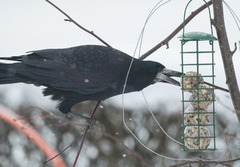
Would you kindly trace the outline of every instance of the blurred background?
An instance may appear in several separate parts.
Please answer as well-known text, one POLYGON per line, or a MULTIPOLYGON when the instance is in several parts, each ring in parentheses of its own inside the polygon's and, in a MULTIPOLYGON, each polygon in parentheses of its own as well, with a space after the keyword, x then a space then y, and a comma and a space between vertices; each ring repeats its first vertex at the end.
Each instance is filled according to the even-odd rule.
MULTIPOLYGON (((105 100, 94 117, 95 124, 89 132, 78 162, 78 167, 97 166, 147 166, 129 151, 130 149, 139 154, 153 166, 168 166, 182 162, 181 159, 188 158, 225 159, 239 157, 239 125, 233 109, 229 94, 216 90, 216 102, 217 152, 187 153, 183 151, 181 146, 167 137, 157 125, 148 110, 152 110, 158 121, 168 134, 178 141, 182 142, 181 135, 182 114, 181 107, 181 89, 177 87, 161 83, 147 87, 143 91, 148 103, 147 106, 141 91, 124 95, 125 118, 129 127, 144 144, 161 155, 172 157, 179 160, 171 160, 155 155, 140 145, 126 129, 123 124, 122 110, 123 106, 122 95, 105 100), (117 138, 118 142, 109 136, 117 138)), ((44 0, 0 0, 0 56, 4 57, 24 54, 28 51, 53 48, 65 48, 79 45, 94 44, 102 44, 92 36, 84 32, 72 23, 64 21, 65 17, 44 0)), ((129 1, 125 0, 118 1, 104 0, 98 1, 92 0, 84 1, 68 0, 55 0, 54 3, 67 13, 81 25, 97 34, 112 46, 133 56, 137 41, 150 11, 159 1, 155 0, 141 1, 133 0, 129 1)), ((57 102, 51 101, 49 97, 44 97, 40 91, 44 88, 18 83, 20 84, 0 85, 0 104, 14 111, 30 122, 48 143, 59 152, 71 143, 82 131, 84 127, 84 121, 77 118, 67 117, 55 109, 57 102), (44 109, 49 112, 44 112, 37 107, 44 109)), ((25 166, 40 166, 47 158, 26 137, 4 122, 0 120, 0 166, 6 167, 25 166)), ((183 13, 188 0, 179 1, 173 0, 157 10, 147 24, 143 40, 141 55, 163 40, 183 21, 183 13)), ((169 42, 169 50, 164 46, 146 59, 163 63, 167 68, 181 71, 180 42, 178 37, 183 33, 181 32, 169 42)), ((239 48, 240 32, 231 14, 225 6, 224 11, 230 46, 233 50, 236 41, 239 48)), ((208 10, 200 14, 186 27, 186 31, 201 31, 210 33, 208 10)), ((226 80, 219 48, 216 41, 215 48, 215 72, 216 76, 215 81, 216 85, 226 88, 226 80)), ((72 165, 79 147, 80 140, 74 146, 70 148, 61 155, 68 166, 72 165)), ((80 112, 89 115, 94 108, 95 102, 86 102, 77 106, 80 112)), ((237 77, 240 83, 240 57, 238 48, 233 58, 237 77)), ((239 1, 228 0, 227 2, 236 13, 240 17, 239 1)), ((191 3, 187 15, 204 3, 200 0, 191 3)), ((240 165, 235 161, 234 166, 240 165)), ((52 166, 49 162, 46 166, 52 166)), ((140 56, 136 53, 135 57, 140 56)))

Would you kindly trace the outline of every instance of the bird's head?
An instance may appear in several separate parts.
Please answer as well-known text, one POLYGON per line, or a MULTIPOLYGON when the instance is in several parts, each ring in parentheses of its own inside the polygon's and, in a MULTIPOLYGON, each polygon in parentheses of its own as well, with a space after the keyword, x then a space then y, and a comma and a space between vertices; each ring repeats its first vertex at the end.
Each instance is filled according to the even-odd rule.
POLYGON ((177 71, 170 70, 166 68, 161 68, 156 76, 154 80, 154 82, 163 82, 171 84, 178 86, 180 86, 180 83, 177 81, 169 77, 181 77, 182 73, 177 71))

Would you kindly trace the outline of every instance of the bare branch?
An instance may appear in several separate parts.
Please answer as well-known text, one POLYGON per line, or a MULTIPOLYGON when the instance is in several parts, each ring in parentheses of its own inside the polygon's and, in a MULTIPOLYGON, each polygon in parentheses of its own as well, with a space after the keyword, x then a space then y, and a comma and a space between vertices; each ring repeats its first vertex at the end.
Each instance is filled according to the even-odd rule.
POLYGON ((211 86, 214 86, 215 88, 216 89, 220 89, 218 90, 224 91, 229 93, 229 90, 216 85, 214 85, 205 81, 204 80, 204 84, 211 86))
POLYGON ((237 49, 237 43, 235 42, 234 46, 234 50, 231 52, 232 56, 233 56, 237 49))
POLYGON ((88 33, 92 35, 100 41, 105 45, 109 47, 111 47, 110 45, 97 35, 92 31, 89 30, 85 28, 79 24, 67 14, 61 9, 53 3, 51 1, 47 0, 44 0, 50 4, 64 15, 69 19, 65 19, 63 20, 71 22, 73 23, 81 29, 88 33))
POLYGON ((234 66, 232 59, 232 55, 233 53, 230 49, 227 35, 224 21, 223 10, 222 1, 218 0, 213 0, 214 16, 214 25, 216 29, 219 43, 220 48, 223 62, 226 76, 226 83, 228 86, 231 97, 236 114, 238 118, 239 123, 240 121, 240 94, 239 90, 236 76, 234 66))
POLYGON ((209 3, 203 5, 196 10, 192 12, 190 16, 185 20, 185 23, 183 23, 182 23, 168 36, 162 41, 154 47, 140 57, 139 59, 142 60, 146 58, 151 54, 157 50, 164 45, 167 45, 167 49, 169 47, 168 44, 171 39, 179 32, 181 31, 184 25, 185 24, 185 26, 197 15, 209 6, 212 5, 212 1, 207 2, 209 3))

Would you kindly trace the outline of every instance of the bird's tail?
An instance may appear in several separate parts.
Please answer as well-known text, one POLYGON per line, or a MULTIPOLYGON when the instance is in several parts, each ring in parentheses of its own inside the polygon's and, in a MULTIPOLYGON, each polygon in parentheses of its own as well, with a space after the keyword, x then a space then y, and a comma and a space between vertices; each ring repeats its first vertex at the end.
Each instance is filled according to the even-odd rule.
MULTIPOLYGON (((10 64, 0 63, 0 84, 8 84, 12 83, 25 82, 25 79, 21 77, 21 76, 17 74, 17 70, 19 69, 21 65, 20 63, 16 63, 10 64)), ((0 58, 0 59, 7 60, 6 58, 0 58)))

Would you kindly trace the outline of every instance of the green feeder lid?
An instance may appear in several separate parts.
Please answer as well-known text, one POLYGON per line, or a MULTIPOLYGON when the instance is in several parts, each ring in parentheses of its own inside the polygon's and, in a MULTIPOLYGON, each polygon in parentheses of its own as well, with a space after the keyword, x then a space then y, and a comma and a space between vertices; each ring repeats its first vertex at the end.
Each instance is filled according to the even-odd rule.
POLYGON ((178 37, 179 38, 183 39, 184 40, 203 40, 201 41, 207 40, 209 41, 214 40, 218 40, 217 38, 210 34, 202 32, 188 32, 190 33, 185 33, 185 34, 178 37))

